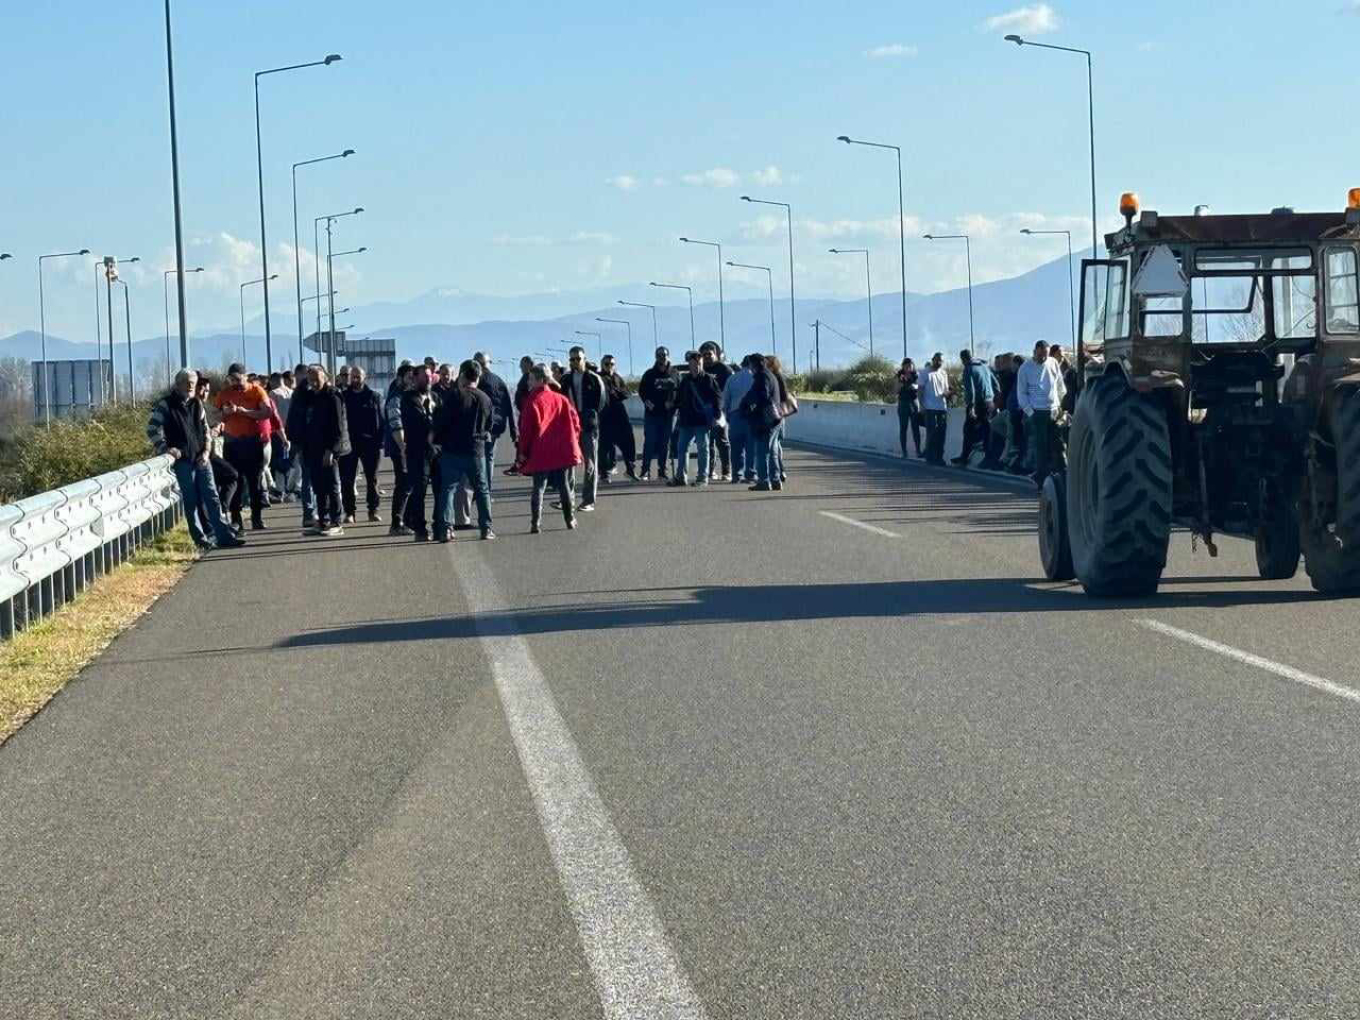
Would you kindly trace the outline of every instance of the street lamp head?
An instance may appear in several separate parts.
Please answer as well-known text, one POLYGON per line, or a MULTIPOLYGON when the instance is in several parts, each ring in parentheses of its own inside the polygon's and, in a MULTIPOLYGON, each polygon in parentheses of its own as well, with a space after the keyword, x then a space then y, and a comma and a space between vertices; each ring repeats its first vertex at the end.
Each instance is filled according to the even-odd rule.
POLYGON ((924 239, 928 239, 932 240, 935 239, 934 235, 930 234, 924 234, 923 237, 924 239))
POLYGON ((356 214, 361 214, 366 210, 362 207, 356 207, 353 212, 356 214))
POLYGON ((345 158, 351 155, 355 154, 355 150, 351 149, 346 149, 341 153, 341 157, 345 158))
POLYGON ((368 250, 366 246, 363 246, 358 249, 357 248, 357 253, 362 253, 367 251, 368 250))
POLYGON ((129 263, 138 263, 141 261, 140 257, 132 257, 122 261, 129 263))
POLYGON ((200 266, 187 271, 191 273, 200 273, 204 272, 204 267, 200 266))
POLYGON ((1022 228, 1019 232, 1026 235, 1030 235, 1034 232, 1029 228, 1022 228))
POLYGON ((335 62, 338 62, 342 60, 342 56, 338 54, 329 54, 324 59, 323 63, 327 66, 335 62))
POLYGON ((12 255, 9 253, 0 253, 0 261, 11 259, 12 255))
POLYGON ((90 250, 86 248, 83 248, 76 254, 81 255, 86 255, 90 254, 90 250))
POLYGON ((849 144, 852 140, 848 135, 842 135, 837 137, 837 140, 849 144))
POLYGON ((748 202, 752 201, 751 197, 747 195, 743 195, 739 197, 743 201, 748 202))
POLYGON ((1004 37, 1004 41, 1012 42, 1018 46, 1024 45, 1025 41, 1021 36, 1014 34, 1009 34, 1004 37))
POLYGON ((683 243, 689 243, 689 239, 683 236, 678 239, 683 243))
POLYGON ((840 249, 832 248, 827 250, 831 253, 840 253, 840 249))
POLYGON ((273 280, 277 279, 279 274, 276 273, 269 276, 268 279, 272 281, 273 280))
POLYGON ((730 267, 734 267, 737 265, 735 262, 728 260, 725 264, 730 267))

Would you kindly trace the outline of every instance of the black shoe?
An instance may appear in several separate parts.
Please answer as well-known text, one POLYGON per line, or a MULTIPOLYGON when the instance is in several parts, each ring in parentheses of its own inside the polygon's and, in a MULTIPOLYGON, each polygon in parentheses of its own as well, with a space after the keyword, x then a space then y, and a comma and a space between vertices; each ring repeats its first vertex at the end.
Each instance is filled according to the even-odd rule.
POLYGON ((457 523, 453 525, 453 531, 469 531, 474 529, 474 525, 470 522, 466 522, 464 523, 457 523))
POLYGON ((566 521, 566 526, 568 530, 575 530, 577 527, 577 522, 574 518, 566 521))
POLYGON ((635 482, 639 481, 639 477, 633 468, 630 467, 626 469, 626 475, 630 480, 635 482))
POLYGON ((497 537, 492 529, 489 527, 481 531, 481 540, 486 541, 496 540, 497 537))
POLYGON ((771 483, 770 487, 772 491, 782 491, 784 484, 783 482, 776 481, 771 483))
POLYGON ((368 523, 377 523, 381 521, 380 514, 376 511, 370 511, 367 516, 368 523))
POLYGON ((240 537, 230 536, 217 541, 216 548, 239 548, 247 545, 246 541, 240 537))
POLYGON ((414 532, 409 528, 404 525, 397 524, 390 526, 388 534, 391 536, 411 536, 414 532))
POLYGON ((951 458, 950 463, 955 466, 965 466, 969 463, 969 458, 964 456, 959 456, 951 458))
POLYGON ((577 512, 593 512, 595 509, 595 504, 593 503, 584 503, 579 505, 575 508, 577 512))
POLYGON ((418 543, 426 543, 430 541, 430 535, 426 532, 416 531, 418 532, 414 532, 413 540, 418 543))
POLYGON ((438 533, 436 540, 442 544, 446 544, 452 541, 453 536, 450 530, 446 529, 438 533))
POLYGON ((217 545, 212 542, 196 542, 195 545, 199 552, 205 554, 216 549, 217 545))
POLYGON ((352 513, 348 513, 344 515, 343 522, 345 524, 352 524, 356 523, 356 515, 352 513))
POLYGON ((315 526, 315 517, 311 515, 304 515, 302 521, 302 527, 306 530, 315 526))
POLYGON ((772 486, 767 482, 760 482, 749 487, 748 491, 763 492, 772 491, 772 486))
POLYGON ((541 525, 537 522, 531 522, 529 533, 533 535, 541 534, 541 525))
POLYGON ((678 476, 669 480, 667 484, 672 487, 685 487, 689 484, 685 478, 678 476))
POLYGON ((267 525, 261 520, 252 520, 251 525, 251 529, 255 531, 260 531, 267 530, 267 525))
POLYGON ((635 477, 635 480, 643 482, 650 482, 652 478, 651 474, 649 470, 643 470, 639 475, 635 477))

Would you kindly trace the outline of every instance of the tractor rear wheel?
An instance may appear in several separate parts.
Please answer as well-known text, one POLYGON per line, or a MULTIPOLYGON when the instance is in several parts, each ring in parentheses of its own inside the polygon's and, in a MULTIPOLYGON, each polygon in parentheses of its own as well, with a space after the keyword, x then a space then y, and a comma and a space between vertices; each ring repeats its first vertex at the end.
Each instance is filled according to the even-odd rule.
POLYGON ((1041 560, 1046 577, 1052 581, 1069 581, 1075 576, 1068 530, 1066 480, 1064 475, 1057 473, 1048 476, 1041 490, 1039 506, 1038 536, 1041 560))
POLYGON ((1068 455, 1068 527, 1074 571, 1088 594, 1100 596, 1140 596, 1155 593, 1166 563, 1170 537, 1173 473, 1168 426, 1165 414, 1154 400, 1135 392, 1118 375, 1105 375, 1091 382, 1082 393, 1073 416, 1068 455))

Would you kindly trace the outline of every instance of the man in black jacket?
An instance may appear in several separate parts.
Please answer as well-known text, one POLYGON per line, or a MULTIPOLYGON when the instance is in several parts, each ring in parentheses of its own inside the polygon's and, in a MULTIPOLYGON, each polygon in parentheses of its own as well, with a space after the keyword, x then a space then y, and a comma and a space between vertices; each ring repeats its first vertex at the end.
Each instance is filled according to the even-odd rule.
MULTIPOLYGON (((608 400, 603 380, 587 367, 584 348, 576 346, 569 350, 569 367, 561 382, 563 393, 575 407, 580 421, 580 444, 583 461, 583 479, 581 500, 576 509, 585 512, 594 511, 598 485, 598 466, 600 421, 608 400)), ((576 468, 568 469, 568 486, 575 492, 576 468)))
POLYGON ((431 388, 431 376, 427 366, 417 366, 414 386, 403 393, 401 401, 401 417, 409 495, 407 501, 403 524, 413 532, 416 542, 427 542, 430 538, 425 506, 425 500, 431 473, 433 456, 432 429, 438 402, 431 388))
POLYGON ((432 428, 434 444, 440 449, 441 485, 436 495, 435 536, 440 543, 451 540, 450 518, 454 515, 455 490, 470 489, 475 496, 478 510, 478 522, 483 541, 496 538, 491 527, 491 504, 486 474, 486 453, 494 415, 492 400, 479 388, 480 366, 474 359, 461 364, 456 385, 449 390, 435 413, 432 428))
POLYGON ((688 453, 691 442, 697 445, 698 462, 697 487, 707 487, 709 483, 709 434, 721 410, 721 395, 716 379, 703 370, 703 357, 695 350, 686 353, 688 372, 681 377, 677 395, 677 425, 679 434, 675 475, 669 485, 682 487, 688 485, 687 472, 688 453))
POLYGON ((147 427, 148 438, 157 454, 170 456, 181 496, 186 523, 192 539, 201 550, 211 550, 215 546, 203 530, 199 517, 201 508, 214 534, 217 547, 237 547, 245 544, 224 520, 209 460, 211 451, 205 410, 195 395, 198 374, 191 370, 181 370, 176 374, 174 386, 153 408, 147 427))
POLYGON ((608 399, 601 423, 601 462, 600 469, 607 485, 617 464, 616 450, 621 452, 626 474, 631 480, 638 480, 635 469, 636 447, 632 424, 625 403, 629 395, 627 384, 616 369, 616 359, 611 353, 601 359, 601 378, 605 385, 608 399))
MULTIPOLYGON (((722 352, 718 345, 712 341, 706 341, 700 348, 704 371, 714 379, 720 392, 724 390, 729 379, 734 373, 732 368, 723 361, 722 352)), ((711 429, 708 440, 710 465, 716 450, 721 465, 721 479, 729 482, 731 478, 731 446, 726 422, 719 424, 715 423, 711 429)))
POLYGON ((306 423, 303 435, 303 454, 307 461, 317 505, 315 534, 327 537, 342 535, 341 519, 342 507, 339 461, 351 451, 348 433, 344 401, 330 381, 324 368, 313 364, 309 369, 310 390, 306 406, 306 423))
POLYGON ((667 468, 676 397, 679 384, 679 376, 671 364, 667 347, 657 347, 655 354, 655 364, 642 375, 638 392, 644 406, 644 437, 641 480, 650 480, 650 468, 653 458, 658 463, 658 479, 664 480, 668 477, 667 468))
POLYGON ((519 365, 521 372, 521 377, 517 385, 514 397, 514 408, 517 415, 522 412, 523 404, 532 391, 531 371, 535 364, 533 358, 528 356, 523 356, 520 360, 519 365))
POLYGON ((368 520, 373 523, 381 520, 378 511, 380 503, 377 476, 384 435, 383 405, 380 396, 367 385, 364 370, 358 366, 350 366, 349 386, 340 393, 345 405, 351 452, 341 459, 340 466, 345 523, 355 523, 357 511, 357 475, 361 466, 365 477, 368 520))
MULTIPOLYGON (((485 353, 479 351, 472 356, 481 373, 476 387, 490 399, 492 411, 484 454, 487 495, 490 500, 495 461, 495 448, 499 439, 508 429, 513 444, 519 439, 515 418, 515 406, 505 382, 489 368, 489 359, 485 353)), ((469 528, 474 492, 471 487, 460 482, 454 492, 453 526, 459 530, 469 528)))
MULTIPOLYGON (((285 431, 292 437, 300 437, 306 432, 307 404, 311 394, 310 367, 300 363, 295 372, 296 383, 285 423, 285 431)), ((304 530, 312 528, 315 522, 316 496, 312 486, 306 457, 299 454, 300 472, 300 498, 303 514, 302 526, 304 530)))
POLYGON ((767 365, 763 354, 755 354, 751 356, 752 385, 743 399, 740 410, 746 417, 753 439, 753 447, 755 451, 757 483, 750 487, 750 491, 769 491, 783 489, 777 474, 771 472, 771 447, 774 431, 782 417, 779 381, 767 365))

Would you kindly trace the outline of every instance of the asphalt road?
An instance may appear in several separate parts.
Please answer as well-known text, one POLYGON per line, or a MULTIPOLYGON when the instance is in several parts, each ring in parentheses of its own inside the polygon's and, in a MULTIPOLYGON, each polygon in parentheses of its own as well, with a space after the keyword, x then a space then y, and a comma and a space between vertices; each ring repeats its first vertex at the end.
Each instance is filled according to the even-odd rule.
POLYGON ((1163 593, 1150 601, 1106 602, 1040 580, 1030 492, 969 473, 791 450, 791 486, 781 495, 616 484, 573 534, 549 514, 544 535, 528 536, 526 484, 498 476, 497 542, 416 545, 362 524, 341 540, 301 539, 289 507, 244 552, 213 555, 0 751, 0 1017, 802 1017, 1352 1017, 1360 1014, 1357 602, 1314 598, 1304 581, 1258 582, 1249 545, 1225 539, 1216 561, 1178 534, 1163 593))

